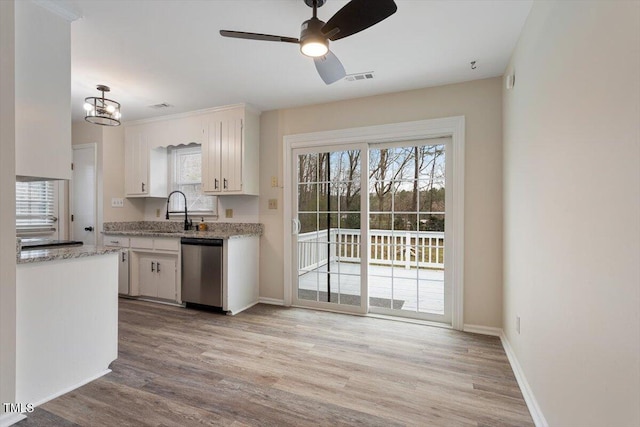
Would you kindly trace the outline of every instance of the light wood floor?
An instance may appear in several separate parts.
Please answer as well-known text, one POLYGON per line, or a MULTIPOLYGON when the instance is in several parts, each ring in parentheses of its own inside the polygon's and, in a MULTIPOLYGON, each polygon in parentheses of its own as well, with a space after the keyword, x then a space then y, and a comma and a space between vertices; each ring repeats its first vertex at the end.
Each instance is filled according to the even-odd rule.
POLYGON ((495 338, 408 323, 308 310, 259 305, 234 317, 138 301, 120 300, 119 358, 112 364, 112 373, 40 407, 17 426, 200 426, 204 425, 251 426, 310 426, 325 425, 396 426, 533 426, 532 421, 499 340, 495 338))

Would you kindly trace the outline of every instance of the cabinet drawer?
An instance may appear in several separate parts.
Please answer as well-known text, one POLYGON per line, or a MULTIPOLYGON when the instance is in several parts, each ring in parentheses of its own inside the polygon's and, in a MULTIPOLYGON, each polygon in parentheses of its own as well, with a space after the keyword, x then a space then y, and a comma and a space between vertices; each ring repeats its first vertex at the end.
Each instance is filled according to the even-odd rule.
POLYGON ((154 248, 157 250, 175 251, 179 251, 180 247, 180 241, 177 239, 154 239, 154 248))
POLYGON ((130 239, 126 237, 110 236, 105 236, 104 239, 104 245, 106 246, 125 247, 129 247, 130 241, 130 239))
POLYGON ((153 249, 153 239, 149 238, 131 238, 130 243, 131 241, 131 248, 138 249, 153 249))

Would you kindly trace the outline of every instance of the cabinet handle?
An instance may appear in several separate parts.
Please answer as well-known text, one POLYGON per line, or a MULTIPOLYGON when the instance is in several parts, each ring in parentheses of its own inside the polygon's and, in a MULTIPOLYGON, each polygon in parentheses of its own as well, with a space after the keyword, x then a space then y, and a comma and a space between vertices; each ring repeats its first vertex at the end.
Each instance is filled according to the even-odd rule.
POLYGON ((160 264, 158 261, 156 264, 156 270, 158 274, 160 271, 160 264))
POLYGON ((224 189, 227 189, 228 187, 228 181, 225 177, 223 180, 223 185, 224 189))
POLYGON ((143 193, 145 190, 145 183, 141 183, 141 189, 143 193))
POLYGON ((219 187, 219 181, 216 177, 214 180, 214 189, 216 189, 216 191, 219 187))
POLYGON ((152 262, 151 265, 151 272, 152 272, 156 271, 154 270, 155 266, 155 262, 152 262))
POLYGON ((126 253, 122 252, 122 262, 123 262, 127 261, 125 259, 125 254, 126 253))

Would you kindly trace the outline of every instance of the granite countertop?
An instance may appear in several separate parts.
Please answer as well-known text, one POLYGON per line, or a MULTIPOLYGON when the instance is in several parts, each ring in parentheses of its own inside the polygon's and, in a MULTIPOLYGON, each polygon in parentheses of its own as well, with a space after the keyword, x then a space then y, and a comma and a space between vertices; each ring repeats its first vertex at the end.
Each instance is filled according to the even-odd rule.
POLYGON ((120 248, 86 245, 75 247, 56 248, 36 250, 21 251, 17 256, 17 264, 33 263, 67 259, 79 258, 121 252, 120 248))
MULTIPOLYGON (((262 224, 252 223, 235 223, 213 222, 204 223, 208 226, 208 231, 184 230, 184 223, 181 221, 135 221, 131 222, 105 222, 103 235, 114 235, 138 237, 151 237, 180 238, 185 237, 209 239, 230 239, 250 237, 260 237, 263 233, 264 228, 262 224)), ((194 228, 197 224, 194 221, 194 228)))
POLYGON ((189 237, 193 238, 214 239, 231 239, 248 237, 261 236, 261 232, 251 231, 225 231, 221 230, 205 231, 197 231, 193 230, 187 231, 173 231, 151 230, 124 230, 122 231, 103 231, 103 235, 114 235, 136 237, 153 237, 176 238, 189 237))

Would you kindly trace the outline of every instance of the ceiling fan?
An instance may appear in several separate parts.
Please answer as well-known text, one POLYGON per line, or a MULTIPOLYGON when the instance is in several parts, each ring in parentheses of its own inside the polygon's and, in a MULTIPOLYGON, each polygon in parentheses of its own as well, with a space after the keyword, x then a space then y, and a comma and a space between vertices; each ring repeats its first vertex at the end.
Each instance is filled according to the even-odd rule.
POLYGON ((302 22, 300 39, 290 37, 237 31, 221 30, 220 34, 225 37, 291 43, 299 44, 301 52, 305 55, 313 58, 317 71, 327 86, 347 76, 341 61, 328 49, 329 40, 335 41, 357 33, 366 29, 389 17, 397 11, 397 6, 393 0, 352 0, 343 7, 325 23, 317 17, 317 8, 323 6, 327 0, 303 0, 307 5, 313 8, 313 18, 302 22))

